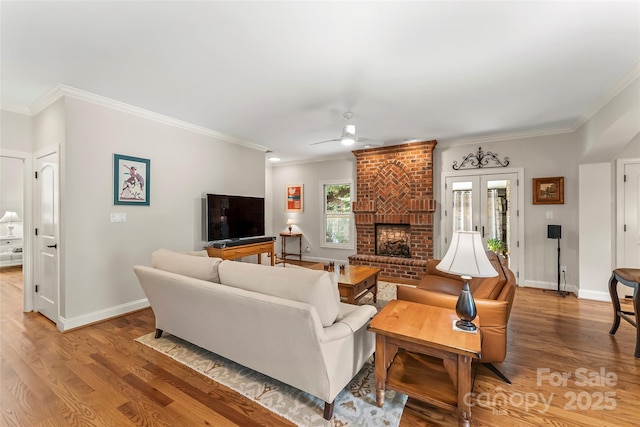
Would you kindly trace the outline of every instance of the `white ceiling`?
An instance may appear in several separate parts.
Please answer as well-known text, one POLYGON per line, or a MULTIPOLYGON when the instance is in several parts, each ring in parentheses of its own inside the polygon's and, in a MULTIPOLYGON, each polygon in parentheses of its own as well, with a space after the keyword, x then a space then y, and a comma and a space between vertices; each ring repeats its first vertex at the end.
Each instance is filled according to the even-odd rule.
POLYGON ((1 2, 1 101, 4 109, 23 109, 59 83, 159 113, 265 146, 284 160, 327 156, 352 150, 337 143, 310 146, 315 142, 339 137, 345 110, 352 110, 358 135, 395 144, 411 138, 436 139, 441 142, 509 134, 532 134, 573 130, 612 94, 612 90, 640 61, 640 1, 470 2, 449 1, 375 2, 236 2, 95 2, 1 2))

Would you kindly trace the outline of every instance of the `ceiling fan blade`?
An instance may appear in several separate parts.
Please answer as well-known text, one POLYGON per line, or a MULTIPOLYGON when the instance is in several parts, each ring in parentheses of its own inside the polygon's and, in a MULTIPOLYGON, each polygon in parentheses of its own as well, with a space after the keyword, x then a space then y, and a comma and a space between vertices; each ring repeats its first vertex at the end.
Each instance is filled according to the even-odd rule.
POLYGON ((309 145, 316 145, 328 143, 333 142, 338 142, 341 140, 339 139, 330 139, 332 140, 328 140, 312 143, 309 145))

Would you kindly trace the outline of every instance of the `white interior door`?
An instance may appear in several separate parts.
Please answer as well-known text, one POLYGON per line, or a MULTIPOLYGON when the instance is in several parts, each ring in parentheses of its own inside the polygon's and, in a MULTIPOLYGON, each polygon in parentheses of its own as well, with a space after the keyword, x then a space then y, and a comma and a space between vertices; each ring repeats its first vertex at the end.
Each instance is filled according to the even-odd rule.
POLYGON ((465 175, 447 176, 444 180, 444 194, 443 249, 442 254, 446 253, 449 245, 449 240, 453 231, 480 231, 486 248, 487 240, 494 238, 502 240, 504 244, 504 251, 508 255, 509 265, 512 270, 518 277, 520 268, 520 261, 524 259, 522 253, 523 246, 520 241, 519 224, 520 199, 518 192, 518 173, 480 173, 474 171, 474 175, 465 175))
POLYGON ((35 167, 36 171, 35 198, 34 210, 35 218, 34 224, 37 231, 35 238, 35 272, 34 276, 35 294, 35 310, 39 312, 57 324, 59 317, 59 248, 58 244, 59 222, 59 197, 58 154, 57 150, 53 152, 49 151, 45 154, 40 155, 36 154, 35 167))

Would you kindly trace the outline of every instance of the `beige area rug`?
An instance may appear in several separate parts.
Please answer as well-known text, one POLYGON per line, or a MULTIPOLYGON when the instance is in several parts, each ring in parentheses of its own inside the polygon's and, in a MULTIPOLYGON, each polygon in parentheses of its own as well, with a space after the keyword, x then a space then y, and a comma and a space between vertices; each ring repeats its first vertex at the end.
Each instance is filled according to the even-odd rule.
MULTIPOLYGON (((378 426, 385 427, 398 427, 407 398, 406 395, 387 390, 383 408, 377 408, 375 401, 375 384, 374 367, 372 363, 366 363, 362 369, 337 397, 335 401, 333 418, 329 422, 323 418, 324 402, 315 397, 185 341, 166 333, 159 339, 154 339, 154 333, 150 333, 135 340, 164 354, 215 381, 226 386, 256 402, 267 409, 291 421, 299 426, 344 427, 378 426)), ((376 307, 380 308, 390 300, 395 298, 395 284, 380 282, 376 307)), ((372 303, 371 294, 362 298, 359 303, 372 303)))

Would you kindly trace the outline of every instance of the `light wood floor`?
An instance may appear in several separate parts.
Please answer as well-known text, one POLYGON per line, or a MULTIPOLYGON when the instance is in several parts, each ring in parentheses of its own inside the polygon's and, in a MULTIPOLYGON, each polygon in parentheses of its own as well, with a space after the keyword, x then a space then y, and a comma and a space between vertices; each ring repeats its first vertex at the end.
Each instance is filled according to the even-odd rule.
MULTIPOLYGON (((0 346, 1 426, 262 426, 288 426, 292 424, 236 393, 205 378, 172 360, 133 341, 138 337, 154 330, 154 314, 148 309, 98 324, 61 334, 52 323, 37 313, 22 313, 22 277, 20 269, 0 269, 0 346)), ((507 360, 498 367, 514 382, 509 387, 481 365, 477 370, 472 426, 633 426, 640 420, 640 360, 633 358, 635 331, 624 321, 614 338, 608 335, 612 317, 610 304, 567 298, 529 288, 518 288, 509 326, 509 349, 507 360), (565 385, 553 385, 563 372, 570 374, 565 385), (575 374, 591 379, 590 383, 583 386, 575 374)), ((457 425, 454 414, 410 401, 400 423, 401 427, 457 425)))

